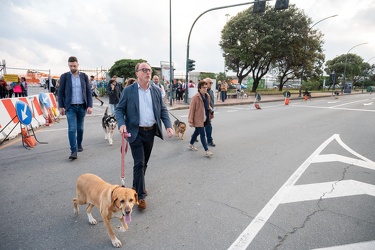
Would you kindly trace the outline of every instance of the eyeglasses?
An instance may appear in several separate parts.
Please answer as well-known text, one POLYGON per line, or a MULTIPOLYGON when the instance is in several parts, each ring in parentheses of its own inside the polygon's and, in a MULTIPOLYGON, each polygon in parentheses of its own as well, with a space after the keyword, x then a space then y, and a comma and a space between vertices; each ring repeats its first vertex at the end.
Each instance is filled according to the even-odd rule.
POLYGON ((138 71, 141 71, 145 73, 151 73, 151 69, 145 68, 141 68, 143 69, 138 69, 138 71))

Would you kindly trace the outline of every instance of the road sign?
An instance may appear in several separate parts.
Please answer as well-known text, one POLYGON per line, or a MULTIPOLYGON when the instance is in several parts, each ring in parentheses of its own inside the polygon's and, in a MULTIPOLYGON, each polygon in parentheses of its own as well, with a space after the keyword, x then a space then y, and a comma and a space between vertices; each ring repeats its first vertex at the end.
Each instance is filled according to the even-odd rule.
POLYGON ((46 108, 50 108, 51 107, 51 103, 46 93, 41 92, 39 95, 39 100, 46 108))
POLYGON ((255 99, 258 103, 261 99, 261 97, 259 93, 255 93, 255 99))
POLYGON ((20 122, 25 125, 30 125, 30 124, 32 120, 32 113, 30 108, 27 103, 26 103, 22 101, 17 101, 15 107, 17 116, 20 122))
POLYGON ((291 94, 290 91, 285 91, 283 94, 285 98, 290 98, 291 94))

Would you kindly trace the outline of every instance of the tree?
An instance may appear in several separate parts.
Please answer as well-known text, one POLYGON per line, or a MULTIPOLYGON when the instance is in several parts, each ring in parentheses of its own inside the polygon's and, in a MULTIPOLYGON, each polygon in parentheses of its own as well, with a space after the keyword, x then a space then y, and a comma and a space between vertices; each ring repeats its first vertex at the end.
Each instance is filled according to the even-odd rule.
POLYGON ((312 30, 310 27, 312 22, 311 18, 309 18, 300 10, 292 6, 289 10, 281 13, 286 21, 282 23, 283 28, 288 35, 282 40, 278 46, 280 48, 279 55, 276 57, 275 62, 272 66, 277 68, 278 72, 279 86, 279 91, 281 91, 285 83, 289 80, 302 77, 306 80, 310 78, 318 79, 322 73, 321 69, 325 58, 322 47, 323 46, 322 33, 317 30, 312 30))
MULTIPOLYGON (((110 68, 109 73, 110 77, 112 77, 114 75, 120 76, 124 76, 125 80, 127 78, 134 77, 136 76, 135 71, 135 67, 137 63, 146 62, 148 62, 146 60, 142 59, 122 59, 117 61, 116 61, 112 67, 110 68)), ((156 74, 155 73, 154 69, 152 69, 152 75, 156 74)))
POLYGON ((330 74, 334 70, 337 75, 338 79, 344 80, 343 79, 345 70, 346 80, 346 81, 349 80, 353 81, 353 85, 358 85, 359 80, 363 75, 362 67, 363 63, 363 59, 359 56, 358 55, 349 53, 350 54, 343 54, 334 58, 335 59, 329 60, 326 63, 326 68, 324 69, 327 74, 330 74), (346 72, 345 69, 345 63, 346 65, 346 72))
MULTIPOLYGON (((220 43, 227 68, 236 72, 239 82, 240 82, 251 73, 254 80, 252 91, 255 92, 259 84, 262 77, 273 67, 280 67, 282 73, 286 72, 283 79, 289 75, 294 78, 301 70, 304 44, 303 36, 308 28, 308 24, 307 17, 293 5, 289 5, 289 9, 281 11, 275 11, 268 5, 264 14, 254 14, 251 7, 232 18, 226 24, 223 29, 220 43), (286 67, 284 63, 288 63, 286 67)), ((317 43, 308 43, 309 47, 319 48, 320 41, 317 36, 313 36, 317 43)), ((307 59, 314 54, 307 53, 307 59)), ((281 81, 281 89, 285 81, 281 81)))

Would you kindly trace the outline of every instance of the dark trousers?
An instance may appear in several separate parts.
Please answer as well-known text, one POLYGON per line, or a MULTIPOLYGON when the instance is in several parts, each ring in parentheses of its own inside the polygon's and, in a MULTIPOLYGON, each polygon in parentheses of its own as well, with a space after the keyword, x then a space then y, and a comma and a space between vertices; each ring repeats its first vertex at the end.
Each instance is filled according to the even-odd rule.
POLYGON ((213 142, 212 133, 212 126, 211 121, 209 124, 205 126, 205 130, 207 138, 207 143, 209 144, 213 142))
POLYGON ((221 91, 220 93, 222 102, 224 102, 227 98, 227 91, 221 91))
POLYGON ((200 136, 201 142, 204 149, 206 152, 208 149, 208 148, 205 135, 205 128, 203 127, 196 127, 195 130, 192 135, 190 142, 191 145, 193 145, 198 136, 199 134, 200 136))
POLYGON ((151 130, 145 131, 140 129, 137 137, 134 142, 128 144, 130 145, 134 162, 133 173, 133 188, 134 186, 138 195, 138 199, 145 199, 146 195, 145 180, 145 175, 147 167, 148 162, 152 151, 154 140, 155 130, 151 130))

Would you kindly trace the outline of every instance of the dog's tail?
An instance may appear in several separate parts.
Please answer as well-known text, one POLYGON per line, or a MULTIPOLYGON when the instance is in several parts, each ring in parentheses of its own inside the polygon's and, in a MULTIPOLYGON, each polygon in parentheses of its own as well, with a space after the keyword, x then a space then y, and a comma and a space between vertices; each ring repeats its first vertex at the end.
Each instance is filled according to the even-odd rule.
POLYGON ((104 113, 104 116, 108 116, 108 106, 107 106, 104 113))

